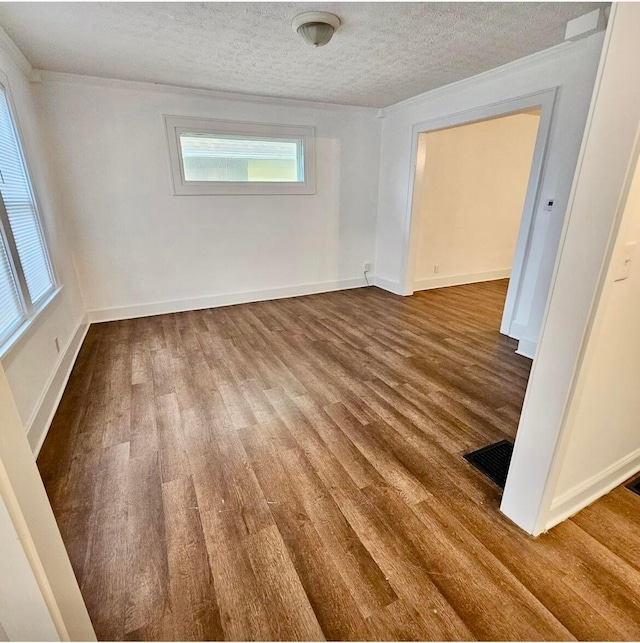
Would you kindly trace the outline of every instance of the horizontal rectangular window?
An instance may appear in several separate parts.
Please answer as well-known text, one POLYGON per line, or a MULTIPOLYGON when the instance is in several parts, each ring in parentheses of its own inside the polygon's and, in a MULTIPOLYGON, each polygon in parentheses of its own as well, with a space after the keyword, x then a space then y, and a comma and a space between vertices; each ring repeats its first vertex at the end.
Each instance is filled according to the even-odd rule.
POLYGON ((38 312, 42 303, 56 287, 35 202, 14 120, 10 108, 6 89, 0 85, 0 347, 20 327, 38 312))
POLYGON ((314 131, 312 127, 288 126, 172 117, 166 116, 165 120, 169 142, 174 189, 175 195, 256 194, 312 194, 315 190, 313 172, 313 157, 314 131))
POLYGON ((199 181, 234 182, 304 182, 304 171, 302 159, 303 139, 287 139, 248 137, 194 133, 180 133, 180 144, 185 182, 199 181))

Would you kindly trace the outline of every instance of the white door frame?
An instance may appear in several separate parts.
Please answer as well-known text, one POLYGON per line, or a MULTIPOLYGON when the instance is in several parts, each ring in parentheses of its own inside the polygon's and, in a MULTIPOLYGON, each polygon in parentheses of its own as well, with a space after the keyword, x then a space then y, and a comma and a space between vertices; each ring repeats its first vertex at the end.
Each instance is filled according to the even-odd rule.
POLYGON ((0 503, 7 510, 0 509, 0 546, 4 547, 0 559, 0 571, 4 585, 0 592, 0 630, 12 640, 30 640, 95 641, 96 637, 76 578, 58 527, 12 394, 4 369, 0 362, 0 413, 2 432, 0 443, 0 503), (12 550, 8 550, 8 543, 13 543, 12 550), (28 612, 29 621, 22 617, 28 612))
POLYGON ((519 339, 513 328, 513 318, 520 295, 523 270, 529 255, 531 236, 535 220, 535 215, 540 198, 540 189, 547 152, 550 132, 558 88, 554 87, 542 91, 417 123, 413 127, 408 202, 403 249, 402 263, 405 267, 404 281, 401 285, 403 295, 410 295, 414 293, 416 255, 417 251, 417 225, 413 213, 415 198, 416 169, 420 134, 506 115, 536 107, 541 107, 540 120, 536 139, 527 189, 514 257, 509 286, 504 308, 500 332, 509 336, 519 339))

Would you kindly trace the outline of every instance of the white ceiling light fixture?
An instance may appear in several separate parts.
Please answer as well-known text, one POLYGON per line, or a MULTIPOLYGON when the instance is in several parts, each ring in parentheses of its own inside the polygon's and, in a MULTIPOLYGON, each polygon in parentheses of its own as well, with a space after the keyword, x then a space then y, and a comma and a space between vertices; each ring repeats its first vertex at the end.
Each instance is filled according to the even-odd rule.
POLYGON ((306 43, 315 47, 320 47, 325 45, 329 42, 341 23, 339 18, 334 14, 326 12, 305 12, 294 17, 292 21, 292 27, 295 32, 299 34, 306 43))

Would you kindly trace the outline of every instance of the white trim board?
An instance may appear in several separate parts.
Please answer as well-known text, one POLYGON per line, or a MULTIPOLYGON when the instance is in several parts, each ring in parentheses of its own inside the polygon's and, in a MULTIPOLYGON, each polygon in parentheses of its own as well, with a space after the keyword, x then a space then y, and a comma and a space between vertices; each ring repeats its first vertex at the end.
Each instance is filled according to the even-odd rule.
POLYGON ((519 322, 514 320, 511 324, 510 328, 508 333, 503 333, 514 339, 520 339, 525 333, 527 328, 526 324, 519 322))
POLYGON ((41 78, 40 72, 33 67, 29 61, 8 34, 0 26, 0 47, 19 68, 24 74, 30 82, 40 82, 41 78))
POLYGON ((640 448, 624 457, 617 462, 580 483, 576 485, 553 500, 547 520, 545 532, 566 519, 574 515, 593 502, 611 491, 640 471, 640 448))
POLYGON ((87 314, 90 323, 96 323, 128 319, 196 310, 293 297, 343 290, 366 287, 366 282, 364 277, 358 278, 315 283, 238 293, 232 293, 193 298, 112 307, 88 310, 87 314))
POLYGON ((402 291, 402 288, 400 283, 396 281, 393 281, 376 276, 374 276, 371 282, 374 285, 380 288, 397 295, 404 296, 407 294, 402 291))
POLYGON ((46 437, 87 333, 91 324, 108 321, 112 321, 225 306, 244 303, 278 299, 365 287, 366 283, 364 278, 350 279, 234 294, 218 295, 207 297, 92 310, 79 322, 75 332, 63 350, 30 418, 25 425, 28 440, 36 459, 46 437))
MULTIPOLYGON (((31 69, 39 81, 61 82, 137 90, 206 96, 220 100, 242 101, 318 109, 359 111, 364 114, 369 114, 376 118, 383 118, 388 114, 410 107, 426 99, 430 99, 438 94, 456 91, 461 87, 515 71, 521 68, 564 54, 567 49, 583 47, 583 40, 578 41, 566 41, 552 47, 457 81, 431 89, 388 106, 374 107, 325 102, 300 99, 243 93, 139 81, 44 70, 31 69)), ((7 36, 15 48, 19 51, 11 39, 7 36)))
POLYGON ((526 357, 532 360, 535 358, 535 354, 537 349, 537 342, 524 338, 520 338, 516 352, 516 354, 526 357))
POLYGON ((106 87, 125 90, 186 95, 191 96, 201 96, 206 98, 236 102, 247 102, 288 107, 356 112, 376 118, 380 108, 290 98, 230 92, 201 88, 197 88, 140 81, 126 80, 69 73, 38 70, 42 82, 53 82, 100 87, 106 87))
POLYGON ((536 536, 579 509, 578 502, 562 516, 560 506, 552 516, 551 508, 558 479, 574 426, 569 423, 571 407, 595 314, 604 283, 605 270, 609 262, 640 147, 633 139, 638 127, 637 111, 633 109, 612 109, 612 105, 627 105, 610 100, 621 92, 631 97, 637 95, 640 87, 636 81, 630 82, 629 75, 620 72, 620 66, 636 53, 637 10, 624 3, 614 3, 604 42, 590 107, 567 208, 538 343, 538 350, 530 376, 509 471, 500 507, 501 512, 525 531, 536 536), (597 191, 590 191, 593 176, 604 164, 610 166, 597 191), (581 291, 574 291, 575 274, 580 274, 581 291), (605 128, 613 113, 616 118, 615 126, 605 128), (589 262, 593 271, 585 274, 584 268, 589 262), (628 158, 631 162, 626 165, 617 161, 628 158), (558 361, 559 350, 564 357, 558 361))
POLYGON ((533 229, 540 201, 540 190, 544 174, 549 140, 559 87, 554 86, 542 90, 461 111, 447 114, 413 124, 409 179, 404 224, 404 241, 401 253, 401 261, 404 268, 403 288, 409 295, 414 281, 417 248, 416 217, 414 211, 416 200, 415 188, 420 134, 432 131, 475 122, 519 112, 532 107, 541 107, 541 113, 531 166, 511 271, 511 279, 504 307, 500 330, 504 334, 509 334, 509 328, 517 307, 524 268, 528 260, 533 229))
POLYGON ((474 75, 427 91, 382 108, 385 115, 410 108, 425 100, 430 100, 438 95, 457 91, 473 84, 480 83, 515 72, 522 68, 541 63, 547 59, 562 56, 569 50, 573 48, 585 47, 585 39, 577 41, 566 41, 549 48, 474 75))
POLYGON ((295 125, 215 119, 209 118, 176 116, 165 114, 163 118, 169 151, 174 196, 221 195, 276 195, 291 194, 308 195, 315 194, 315 125, 295 125), (282 140, 296 141, 296 166, 298 170, 298 178, 294 181, 210 181, 204 180, 190 181, 186 180, 185 160, 180 140, 182 135, 190 136, 194 134, 213 137, 230 135, 234 138, 246 138, 250 140, 254 137, 282 140))
POLYGON ((474 273, 429 278, 416 280, 414 283, 414 291, 434 289, 453 286, 484 282, 509 278, 511 273, 511 268, 474 273))
POLYGON ((60 285, 53 290, 38 306, 32 317, 26 318, 16 331, 5 340, 0 348, 0 360, 4 364, 9 363, 14 355, 18 353, 24 344, 46 318, 51 308, 55 306, 64 288, 64 285, 60 285))
POLYGON ((54 369, 38 401, 34 410, 25 427, 29 443, 36 459, 41 448, 63 395, 65 388, 89 327, 89 324, 85 316, 78 324, 76 330, 62 351, 54 369))

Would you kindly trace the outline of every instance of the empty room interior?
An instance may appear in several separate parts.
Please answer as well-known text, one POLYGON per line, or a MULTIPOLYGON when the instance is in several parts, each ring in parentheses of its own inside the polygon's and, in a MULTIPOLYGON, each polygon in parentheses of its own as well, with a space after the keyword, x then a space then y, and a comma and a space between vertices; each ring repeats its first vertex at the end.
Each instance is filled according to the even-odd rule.
POLYGON ((640 640, 640 271, 636 245, 640 239, 640 3, 539 3, 1 2, 0 12, 0 641, 183 640, 640 640))
MULTIPOLYGON (((534 170, 532 177, 532 164, 539 127, 541 109, 534 107, 521 112, 509 113, 484 120, 476 120, 445 129, 422 132, 418 135, 418 144, 412 208, 416 240, 416 252, 413 290, 423 290, 500 280, 495 289, 505 291, 511 289, 510 301, 514 301, 519 291, 519 271, 511 278, 518 238, 527 238, 532 224, 531 218, 523 216, 529 183, 533 192, 537 187, 539 176, 534 170)), ((515 308, 504 305, 501 321, 492 330, 503 329, 506 335, 518 340, 517 325, 512 328, 515 308)), ((515 262, 521 264, 523 259, 519 255, 515 262)), ((481 285, 479 292, 489 288, 481 285)))

